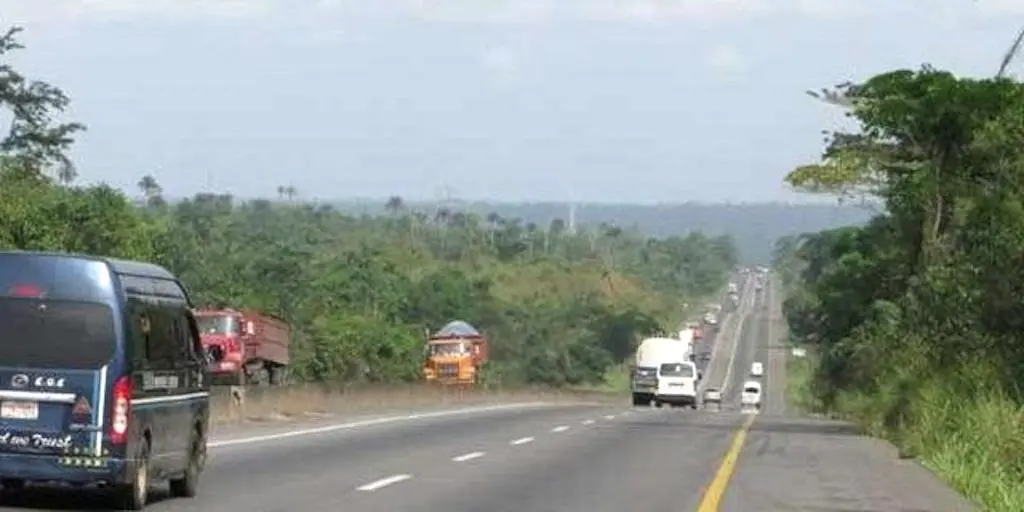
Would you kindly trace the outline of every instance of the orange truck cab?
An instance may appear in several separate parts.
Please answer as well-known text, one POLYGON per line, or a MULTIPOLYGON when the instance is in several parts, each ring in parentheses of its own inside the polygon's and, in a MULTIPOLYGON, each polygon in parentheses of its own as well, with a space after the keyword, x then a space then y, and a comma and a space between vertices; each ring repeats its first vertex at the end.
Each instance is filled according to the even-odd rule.
POLYGON ((480 369, 487 359, 488 353, 488 344, 486 338, 471 325, 463 321, 453 321, 431 335, 425 348, 424 376, 427 381, 445 384, 473 384, 477 382, 480 369))
POLYGON ((198 309, 194 311, 202 344, 210 362, 211 376, 214 383, 225 385, 281 385, 285 383, 290 359, 289 349, 291 341, 290 326, 283 320, 261 312, 229 309, 198 309))

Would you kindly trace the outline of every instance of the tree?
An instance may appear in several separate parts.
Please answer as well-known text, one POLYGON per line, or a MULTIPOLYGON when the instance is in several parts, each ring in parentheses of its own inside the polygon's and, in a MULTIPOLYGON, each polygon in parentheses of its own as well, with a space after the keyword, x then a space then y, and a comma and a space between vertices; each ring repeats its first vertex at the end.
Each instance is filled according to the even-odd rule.
POLYGON ((84 125, 77 123, 59 123, 53 120, 55 115, 65 110, 71 101, 62 90, 43 81, 29 80, 13 68, 9 61, 12 52, 24 48, 16 36, 23 30, 19 27, 12 27, 0 36, 0 107, 9 110, 12 119, 7 132, 0 140, 0 156, 15 160, 5 165, 20 166, 40 174, 51 168, 57 169, 57 177, 62 183, 69 184, 76 176, 75 168, 68 156, 68 151, 73 143, 75 134, 85 129, 84 125))

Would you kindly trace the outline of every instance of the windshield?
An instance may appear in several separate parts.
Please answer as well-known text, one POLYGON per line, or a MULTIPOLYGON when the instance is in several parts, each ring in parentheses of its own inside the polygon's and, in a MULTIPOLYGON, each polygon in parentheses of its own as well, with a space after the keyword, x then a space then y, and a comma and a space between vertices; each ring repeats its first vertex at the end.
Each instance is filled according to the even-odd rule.
POLYGON ((226 315, 205 315, 196 317, 197 324, 200 334, 235 334, 240 333, 240 324, 234 316, 226 315))
POLYGON ((660 373, 662 376, 673 377, 679 377, 690 378, 694 376, 694 371, 692 366, 690 365, 678 363, 669 363, 660 365, 660 373))
POLYGON ((116 336, 114 328, 114 313, 108 305, 73 301, 1 298, 0 303, 0 332, 2 336, 0 346, 0 366, 73 369, 98 369, 109 362, 116 348, 116 336))
POLYGON ((469 353, 464 344, 457 342, 453 342, 451 343, 443 343, 431 344, 429 347, 429 354, 432 356, 450 356, 466 354, 469 353))
POLYGON ((759 393, 759 388, 753 387, 748 387, 744 389, 744 393, 755 394, 759 393))

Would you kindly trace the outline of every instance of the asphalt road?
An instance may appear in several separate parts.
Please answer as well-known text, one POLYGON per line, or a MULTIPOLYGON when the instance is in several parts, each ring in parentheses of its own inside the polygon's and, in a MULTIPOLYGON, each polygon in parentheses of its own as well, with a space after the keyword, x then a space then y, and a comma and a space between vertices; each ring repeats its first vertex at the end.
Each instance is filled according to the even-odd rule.
MULTIPOLYGON (((784 417, 784 352, 772 349, 768 339, 780 334, 770 301, 750 296, 743 304, 734 327, 725 326, 713 344, 715 356, 706 369, 706 383, 726 389, 723 411, 628 407, 587 404, 525 404, 331 424, 329 419, 304 431, 265 430, 215 441, 197 499, 162 499, 164 490, 156 493, 153 511, 229 511, 264 512, 344 510, 350 512, 444 511, 449 512, 533 512, 714 511, 953 511, 970 509, 919 467, 898 462, 880 443, 856 437, 843 425, 784 417), (754 416, 738 413, 738 390, 753 360, 766 361, 766 402, 763 414, 754 416)), ((28 495, 36 509, 85 510, 105 504, 48 490, 28 495)))

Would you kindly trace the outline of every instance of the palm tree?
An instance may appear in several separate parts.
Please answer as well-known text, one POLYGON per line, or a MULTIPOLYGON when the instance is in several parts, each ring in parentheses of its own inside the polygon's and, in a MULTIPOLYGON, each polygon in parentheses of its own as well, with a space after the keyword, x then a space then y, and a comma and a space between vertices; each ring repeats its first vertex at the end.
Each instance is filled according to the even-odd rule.
POLYGON ((405 206, 403 199, 399 195, 389 197, 386 203, 385 207, 387 211, 393 215, 395 215, 404 210, 405 206))
POLYGON ((137 187, 139 188, 147 202, 152 200, 156 196, 160 195, 162 192, 162 188, 151 174, 147 174, 141 178, 137 183, 137 187))

